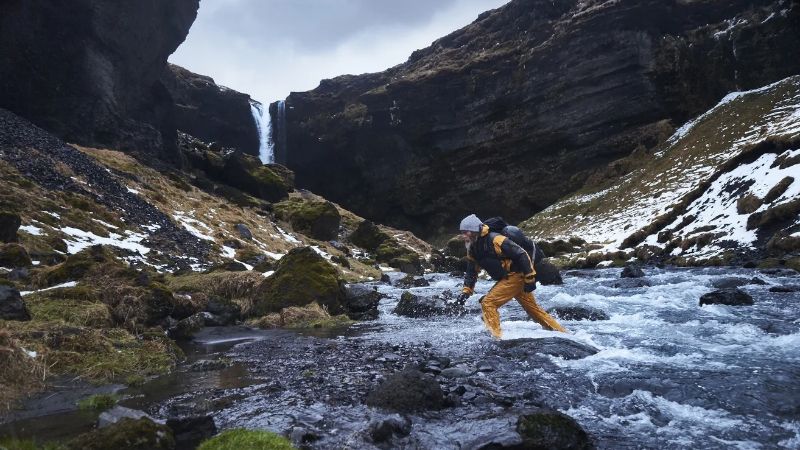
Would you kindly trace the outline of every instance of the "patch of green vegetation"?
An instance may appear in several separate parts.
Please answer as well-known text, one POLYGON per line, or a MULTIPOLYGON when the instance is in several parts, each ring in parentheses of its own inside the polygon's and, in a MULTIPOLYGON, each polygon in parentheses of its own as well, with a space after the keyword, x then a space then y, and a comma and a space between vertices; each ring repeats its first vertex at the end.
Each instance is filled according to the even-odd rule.
POLYGON ((375 256, 377 261, 386 263, 407 273, 417 273, 421 271, 421 261, 419 255, 412 250, 402 245, 393 239, 389 239, 381 244, 376 250, 375 256))
POLYGON ((319 255, 311 247, 300 247, 292 250, 278 262, 275 273, 264 280, 259 289, 250 315, 260 316, 279 311, 289 306, 303 306, 315 301, 331 313, 338 313, 343 310, 342 303, 344 296, 343 283, 336 268, 319 255))
POLYGON ((277 434, 271 432, 260 430, 254 430, 235 429, 225 431, 214 437, 202 443, 197 450, 245 450, 249 449, 254 450, 293 450, 294 448, 289 440, 277 434))
POLYGON ((290 223, 294 230, 318 240, 331 240, 337 237, 341 221, 341 217, 336 207, 331 202, 297 197, 293 197, 274 205, 274 211, 277 217, 290 223))
POLYGON ((60 444, 50 442, 40 443, 34 439, 0 438, 0 450, 63 450, 64 446, 60 444))
POLYGON ((93 327, 108 327, 114 324, 108 306, 100 301, 98 294, 91 288, 84 286, 75 286, 77 287, 55 289, 34 293, 26 297, 26 303, 33 319, 44 322, 60 322, 71 325, 93 327))
POLYGON ((80 435, 67 443, 66 448, 70 450, 101 450, 114 449, 137 450, 171 450, 175 448, 175 442, 171 429, 164 425, 158 424, 146 418, 135 420, 124 418, 115 424, 80 435))
POLYGON ((80 400, 77 404, 79 410, 88 410, 102 412, 115 406, 119 402, 120 398, 118 395, 112 394, 96 394, 80 400))

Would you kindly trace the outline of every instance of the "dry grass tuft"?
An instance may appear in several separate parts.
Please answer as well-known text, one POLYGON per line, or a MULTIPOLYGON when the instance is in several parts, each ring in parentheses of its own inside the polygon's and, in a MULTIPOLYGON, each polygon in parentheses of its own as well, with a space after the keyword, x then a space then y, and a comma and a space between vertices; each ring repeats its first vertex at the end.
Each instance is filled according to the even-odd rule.
POLYGON ((17 340, 12 337, 8 330, 0 329, 0 378, 0 411, 12 408, 16 400, 25 393, 36 389, 42 385, 46 374, 46 367, 39 359, 29 356, 22 348, 17 340))

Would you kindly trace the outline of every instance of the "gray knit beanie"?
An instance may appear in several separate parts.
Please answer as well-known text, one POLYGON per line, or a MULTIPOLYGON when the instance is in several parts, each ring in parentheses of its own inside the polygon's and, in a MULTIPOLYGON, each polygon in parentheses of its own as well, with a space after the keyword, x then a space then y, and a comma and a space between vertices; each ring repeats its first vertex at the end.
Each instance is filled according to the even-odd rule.
POLYGON ((466 231, 479 232, 482 222, 475 214, 471 214, 463 219, 460 224, 460 231, 466 231))

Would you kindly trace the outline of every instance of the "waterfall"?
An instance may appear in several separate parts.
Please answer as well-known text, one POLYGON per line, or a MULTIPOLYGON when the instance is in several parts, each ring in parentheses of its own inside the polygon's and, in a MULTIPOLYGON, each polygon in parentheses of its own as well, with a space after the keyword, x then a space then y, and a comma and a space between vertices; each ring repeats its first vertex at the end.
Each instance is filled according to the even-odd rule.
POLYGON ((251 108, 251 112, 253 116, 259 136, 259 157, 263 164, 274 163, 274 147, 272 137, 271 120, 268 106, 265 106, 261 103, 254 100, 250 102, 251 108))
POLYGON ((273 149, 279 151, 279 159, 281 164, 286 164, 287 154, 286 117, 285 101, 282 100, 277 102, 276 107, 277 116, 275 119, 275 125, 276 129, 273 138, 273 149))

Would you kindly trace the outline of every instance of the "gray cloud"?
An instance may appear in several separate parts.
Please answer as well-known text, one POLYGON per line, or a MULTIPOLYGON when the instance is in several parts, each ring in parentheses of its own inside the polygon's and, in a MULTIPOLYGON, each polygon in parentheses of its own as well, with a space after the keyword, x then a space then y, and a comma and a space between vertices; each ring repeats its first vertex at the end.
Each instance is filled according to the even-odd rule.
POLYGON ((380 71, 404 61, 415 50, 427 46, 434 40, 470 23, 482 12, 503 5, 507 0, 202 0, 198 16, 186 40, 169 60, 195 72, 213 77, 218 83, 249 94, 254 98, 264 101, 273 101, 285 97, 289 92, 313 89, 320 80, 344 74, 380 71))

